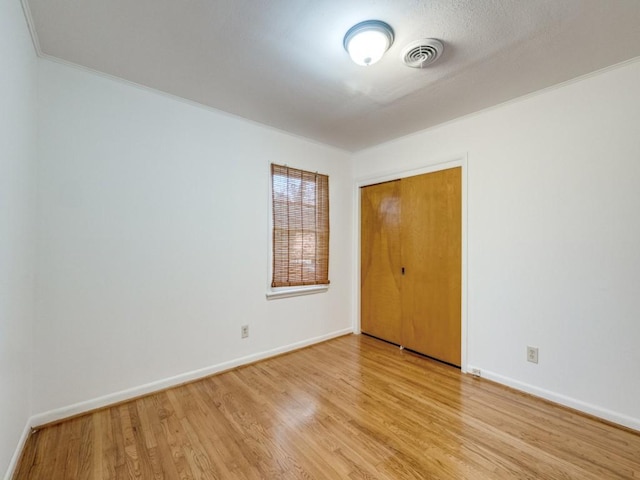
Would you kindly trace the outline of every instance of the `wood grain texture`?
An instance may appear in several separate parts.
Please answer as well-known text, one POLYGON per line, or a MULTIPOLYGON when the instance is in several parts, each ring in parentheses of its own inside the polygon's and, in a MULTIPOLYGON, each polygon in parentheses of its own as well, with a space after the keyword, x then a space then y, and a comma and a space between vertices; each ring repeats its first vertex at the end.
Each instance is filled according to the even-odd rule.
POLYGON ((405 347, 458 366, 461 364, 461 232, 462 225, 461 210, 461 168, 459 167, 401 179, 402 215, 401 230, 402 246, 401 257, 405 272, 402 281, 402 343, 405 347))
POLYGON ((640 435, 488 381, 461 374, 459 370, 366 336, 351 335, 138 399, 42 429, 30 436, 15 479, 379 479, 572 479, 591 480, 640 478, 640 435))
POLYGON ((372 335, 401 345, 401 318, 402 314, 401 293, 401 259, 400 230, 401 212, 400 181, 396 180, 361 188, 361 330, 372 335))

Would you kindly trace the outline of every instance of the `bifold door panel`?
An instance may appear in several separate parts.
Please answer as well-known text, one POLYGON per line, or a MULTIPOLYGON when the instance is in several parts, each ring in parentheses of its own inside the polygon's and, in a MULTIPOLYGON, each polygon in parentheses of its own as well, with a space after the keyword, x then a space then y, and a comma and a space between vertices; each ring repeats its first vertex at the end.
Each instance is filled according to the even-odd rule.
POLYGON ((401 292, 400 211, 401 207, 400 188, 400 181, 392 181, 361 189, 361 330, 372 335, 397 344, 401 344, 401 292))

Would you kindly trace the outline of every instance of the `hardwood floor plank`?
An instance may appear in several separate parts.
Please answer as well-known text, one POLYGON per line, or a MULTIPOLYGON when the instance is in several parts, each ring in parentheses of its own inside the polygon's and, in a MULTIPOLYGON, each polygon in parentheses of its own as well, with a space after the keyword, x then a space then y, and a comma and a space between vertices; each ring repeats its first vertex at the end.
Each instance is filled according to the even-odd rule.
POLYGON ((79 418, 78 427, 79 450, 78 454, 76 471, 74 477, 83 480, 87 480, 93 478, 94 464, 99 463, 99 458, 94 457, 94 443, 101 443, 101 436, 99 437, 97 432, 94 431, 94 420, 92 416, 84 416, 79 418))
POLYGON ((156 438, 162 436, 166 439, 170 452, 170 456, 175 464, 179 478, 192 478, 193 473, 186 457, 184 447, 186 439, 179 420, 172 404, 165 391, 157 395, 158 405, 158 415, 160 419, 160 425, 161 429, 156 431, 156 438))
MULTIPOLYGON (((98 472, 94 478, 100 478, 106 480, 115 480, 116 476, 116 454, 117 450, 116 443, 114 436, 113 426, 111 420, 111 409, 104 409, 92 415, 98 416, 100 420, 102 436, 102 457, 101 461, 102 465, 102 474, 100 477, 98 472)), ((99 462, 96 458, 96 463, 100 463, 99 462)))
POLYGON ((163 476, 159 478, 167 479, 182 478, 179 474, 178 467, 179 464, 174 461, 173 453, 171 447, 168 442, 168 438, 164 434, 164 426, 161 418, 158 412, 164 412, 159 405, 159 398, 162 393, 149 396, 138 401, 139 405, 138 408, 147 412, 147 416, 151 428, 155 446, 155 452, 161 465, 161 469, 163 476))
POLYGON ((569 479, 640 479, 640 434, 481 379, 461 374, 459 370, 368 337, 351 335, 237 369, 42 428, 29 437, 15 479, 75 480, 164 479, 250 480, 265 479, 440 479, 444 480, 569 479))
POLYGON ((103 475, 104 466, 103 465, 103 438, 105 435, 102 429, 103 421, 103 416, 100 411, 94 415, 90 416, 93 426, 93 437, 91 458, 89 458, 90 474, 83 478, 91 479, 92 478, 101 478, 103 475))
MULTIPOLYGON (((60 433, 58 436, 58 440, 52 445, 52 452, 55 452, 52 464, 52 468, 50 478, 54 480, 64 479, 65 471, 67 467, 67 461, 69 454, 75 450, 76 444, 72 441, 70 432, 71 428, 71 422, 67 422, 61 426, 60 433)), ((43 465, 43 470, 46 470, 43 465)))
POLYGON ((25 453, 20 460, 20 463, 17 468, 15 477, 19 478, 22 473, 22 478, 38 478, 41 473, 41 468, 44 463, 49 462, 50 454, 50 448, 46 438, 50 432, 46 432, 42 429, 32 432, 28 439, 25 446, 26 452, 30 451, 33 453, 25 453))
POLYGON ((227 431, 223 426, 210 406, 204 402, 202 396, 198 395, 199 391, 198 386, 201 384, 191 384, 186 386, 192 396, 196 402, 195 409, 187 413, 185 420, 190 428, 189 435, 192 442, 200 442, 205 450, 210 459, 219 459, 219 461, 210 464, 217 478, 233 478, 232 471, 238 468, 237 460, 240 455, 235 442, 225 442, 224 438, 229 438, 227 431))

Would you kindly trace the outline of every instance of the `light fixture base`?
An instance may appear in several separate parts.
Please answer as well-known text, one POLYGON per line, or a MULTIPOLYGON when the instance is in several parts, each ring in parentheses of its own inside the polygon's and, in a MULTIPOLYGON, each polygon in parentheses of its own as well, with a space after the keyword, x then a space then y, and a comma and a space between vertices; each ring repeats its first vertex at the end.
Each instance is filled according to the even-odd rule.
POLYGON ((385 22, 377 20, 368 20, 359 23, 350 28, 345 35, 343 42, 344 47, 351 57, 353 61, 359 65, 368 66, 377 62, 393 43, 394 39, 394 32, 390 25, 385 22))

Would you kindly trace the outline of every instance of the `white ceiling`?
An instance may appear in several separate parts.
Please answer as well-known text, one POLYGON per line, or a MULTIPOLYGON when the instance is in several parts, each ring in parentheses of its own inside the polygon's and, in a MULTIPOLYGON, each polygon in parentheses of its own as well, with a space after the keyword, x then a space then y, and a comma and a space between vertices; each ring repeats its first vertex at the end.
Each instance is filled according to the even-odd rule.
POLYGON ((55 57, 347 150, 354 151, 405 135, 623 61, 640 55, 640 0, 171 0, 23 0, 32 17, 36 41, 42 54, 55 57), (342 47, 343 35, 352 25, 366 19, 381 19, 394 27, 396 38, 392 47, 378 64, 368 68, 354 65, 342 47), (445 42, 444 54, 435 64, 422 70, 406 67, 399 57, 404 44, 429 36, 445 42))

